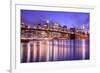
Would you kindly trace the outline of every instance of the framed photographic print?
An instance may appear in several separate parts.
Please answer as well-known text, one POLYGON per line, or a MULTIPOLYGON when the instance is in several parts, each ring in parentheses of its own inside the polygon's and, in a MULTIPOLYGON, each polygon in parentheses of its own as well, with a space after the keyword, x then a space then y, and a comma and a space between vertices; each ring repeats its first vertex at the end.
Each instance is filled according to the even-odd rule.
POLYGON ((27 72, 31 71, 35 72, 36 71, 57 69, 71 67, 78 67, 89 66, 94 65, 95 61, 95 44, 94 46, 95 38, 95 18, 95 12, 93 7, 88 7, 77 5, 55 5, 37 4, 33 3, 33 4, 20 3, 16 3, 12 2, 12 7, 11 27, 12 31, 11 32, 11 43, 11 71, 12 73, 17 72, 27 72))

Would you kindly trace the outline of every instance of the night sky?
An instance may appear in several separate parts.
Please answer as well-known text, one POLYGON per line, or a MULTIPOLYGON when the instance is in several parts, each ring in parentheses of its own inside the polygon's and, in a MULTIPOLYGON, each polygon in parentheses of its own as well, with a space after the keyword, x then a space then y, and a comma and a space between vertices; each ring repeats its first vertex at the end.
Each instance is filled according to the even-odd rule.
POLYGON ((89 30, 90 14, 89 13, 77 12, 62 12, 58 11, 60 12, 52 11, 46 11, 32 10, 21 10, 21 22, 23 22, 27 24, 32 25, 39 23, 46 22, 46 20, 52 21, 58 23, 62 26, 65 25, 69 28, 74 26, 75 27, 79 28, 83 25, 85 25, 86 30, 89 30))

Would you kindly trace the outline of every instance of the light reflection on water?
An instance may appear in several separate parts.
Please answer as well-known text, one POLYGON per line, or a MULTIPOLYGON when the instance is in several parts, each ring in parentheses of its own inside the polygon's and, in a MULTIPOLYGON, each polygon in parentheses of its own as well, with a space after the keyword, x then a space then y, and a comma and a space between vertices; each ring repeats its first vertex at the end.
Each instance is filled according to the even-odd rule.
POLYGON ((89 40, 83 40, 85 39, 81 40, 60 40, 56 39, 54 40, 36 40, 26 43, 21 43, 21 61, 22 63, 31 62, 39 62, 54 61, 60 61, 75 60, 84 60, 89 59, 89 53, 90 55, 89 50, 89 40))

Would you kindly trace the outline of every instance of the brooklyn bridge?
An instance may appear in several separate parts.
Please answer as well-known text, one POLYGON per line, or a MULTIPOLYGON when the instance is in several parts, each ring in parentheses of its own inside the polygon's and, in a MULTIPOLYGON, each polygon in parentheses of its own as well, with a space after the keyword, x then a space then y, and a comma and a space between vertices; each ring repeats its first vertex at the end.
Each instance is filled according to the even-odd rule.
POLYGON ((73 27, 71 28, 67 28, 67 26, 60 26, 60 25, 56 23, 53 25, 52 25, 47 22, 48 23, 46 23, 42 25, 43 24, 39 24, 32 26, 30 26, 24 23, 21 23, 21 61, 22 63, 31 62, 41 62, 52 61, 56 61, 73 60, 84 60, 89 59, 89 31, 88 33, 85 29, 85 26, 81 26, 83 27, 76 29, 78 28, 73 27))

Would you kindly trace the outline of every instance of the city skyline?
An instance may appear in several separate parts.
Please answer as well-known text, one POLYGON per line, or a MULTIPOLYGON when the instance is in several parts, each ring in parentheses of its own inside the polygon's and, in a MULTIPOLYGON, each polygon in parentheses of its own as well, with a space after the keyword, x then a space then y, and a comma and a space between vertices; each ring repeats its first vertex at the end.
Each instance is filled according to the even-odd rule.
POLYGON ((73 26, 77 28, 81 28, 82 25, 84 25, 86 29, 84 30, 89 31, 90 17, 89 19, 90 15, 89 13, 77 12, 65 12, 57 11, 59 12, 55 11, 47 11, 33 10, 21 10, 21 22, 23 22, 27 24, 33 25, 36 24, 41 23, 41 24, 47 21, 47 20, 51 22, 55 22, 61 25, 62 26, 67 26, 69 28, 73 27, 73 26))

